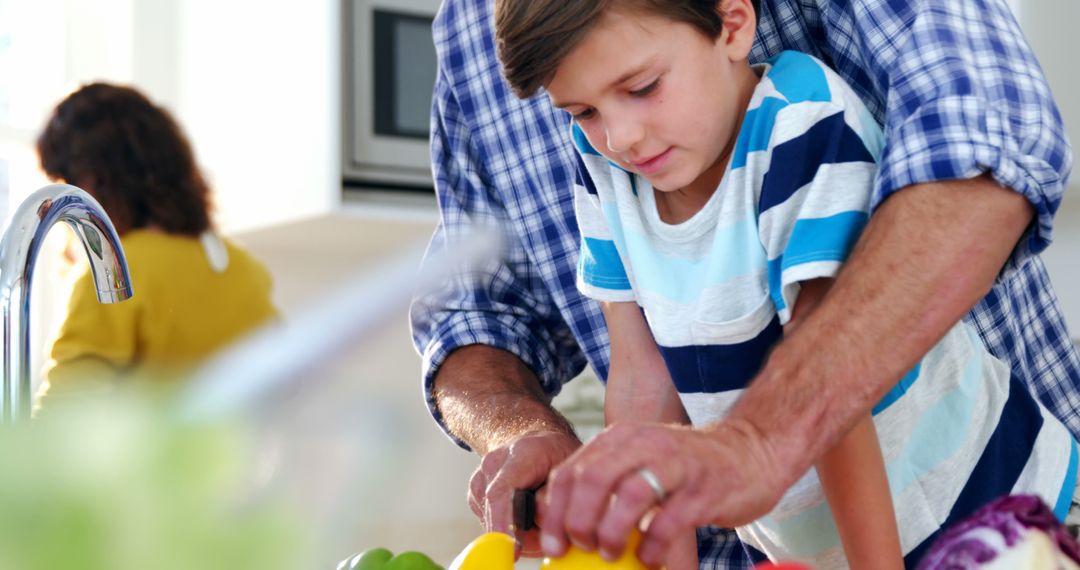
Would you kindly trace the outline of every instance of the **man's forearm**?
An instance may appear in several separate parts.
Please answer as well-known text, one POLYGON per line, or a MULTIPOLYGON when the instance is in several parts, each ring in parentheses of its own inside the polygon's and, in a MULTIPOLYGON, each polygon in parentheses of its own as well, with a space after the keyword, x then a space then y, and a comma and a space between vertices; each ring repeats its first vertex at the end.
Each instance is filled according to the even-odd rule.
POLYGON ((438 408, 449 430, 482 455, 513 440, 523 434, 532 432, 559 431, 573 435, 573 429, 567 420, 552 408, 535 375, 521 360, 509 352, 484 345, 472 345, 456 349, 442 365, 434 381, 434 393, 438 408))
POLYGON ((763 369, 728 418, 768 443, 762 451, 787 483, 792 483, 890 389, 934 344, 986 294, 1032 218, 1032 208, 1021 195, 1001 187, 986 176, 971 180, 919 185, 895 193, 873 215, 859 243, 825 298, 813 313, 776 348, 763 369))

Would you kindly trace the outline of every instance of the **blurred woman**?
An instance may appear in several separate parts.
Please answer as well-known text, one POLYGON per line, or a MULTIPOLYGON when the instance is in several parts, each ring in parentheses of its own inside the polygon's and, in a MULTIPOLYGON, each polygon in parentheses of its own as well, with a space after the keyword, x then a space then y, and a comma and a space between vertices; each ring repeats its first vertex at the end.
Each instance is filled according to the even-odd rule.
POLYGON ((213 232, 209 189, 196 164, 190 144, 171 115, 131 87, 97 83, 84 86, 58 104, 36 144, 42 168, 51 179, 80 187, 99 201, 118 230, 130 269, 135 297, 117 304, 99 305, 89 270, 77 280, 63 325, 51 350, 41 393, 75 395, 131 377, 158 382, 179 378, 200 360, 277 316, 271 301, 271 279, 265 267, 237 245, 213 232))

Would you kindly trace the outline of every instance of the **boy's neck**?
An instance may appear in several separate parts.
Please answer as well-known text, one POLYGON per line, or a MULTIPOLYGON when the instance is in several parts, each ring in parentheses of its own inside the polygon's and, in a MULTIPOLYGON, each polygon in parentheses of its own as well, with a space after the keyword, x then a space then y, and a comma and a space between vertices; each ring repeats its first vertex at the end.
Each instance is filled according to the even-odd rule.
POLYGON ((665 192, 653 189, 657 213, 662 221, 669 224, 678 224, 687 221, 702 209, 717 190, 721 183, 739 134, 738 129, 741 125, 754 91, 761 78, 760 70, 753 67, 746 61, 744 81, 740 82, 737 95, 740 100, 738 105, 739 115, 733 124, 737 126, 724 149, 718 161, 688 186, 678 190, 665 192))
POLYGON ((683 190, 665 192, 653 189, 657 213, 660 219, 667 224, 680 224, 690 219, 702 209, 711 197, 713 193, 705 194, 688 193, 683 190))

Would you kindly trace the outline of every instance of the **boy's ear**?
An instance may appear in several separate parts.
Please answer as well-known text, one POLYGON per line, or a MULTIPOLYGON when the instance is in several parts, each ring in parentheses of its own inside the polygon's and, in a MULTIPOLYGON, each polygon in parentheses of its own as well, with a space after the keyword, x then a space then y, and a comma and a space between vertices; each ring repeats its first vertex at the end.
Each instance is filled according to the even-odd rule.
POLYGON ((723 20, 723 30, 719 41, 725 42, 729 55, 734 59, 741 60, 747 58, 752 47, 756 31, 756 15, 750 0, 718 0, 717 7, 721 12, 723 20))

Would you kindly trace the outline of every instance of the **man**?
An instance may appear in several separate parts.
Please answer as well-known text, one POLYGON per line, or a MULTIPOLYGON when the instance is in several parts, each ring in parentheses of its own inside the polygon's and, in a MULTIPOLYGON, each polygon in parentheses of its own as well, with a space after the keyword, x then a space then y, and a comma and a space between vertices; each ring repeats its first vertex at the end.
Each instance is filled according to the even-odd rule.
MULTIPOLYGON (((887 141, 877 181, 874 215, 849 263, 815 313, 775 350, 727 425, 730 492, 723 507, 736 518, 764 509, 883 394, 961 317, 977 327, 985 343, 1075 434, 1080 434, 1080 360, 1071 344, 1038 252, 1049 244, 1052 221, 1071 167, 1071 153, 1047 85, 1003 0, 961 0, 931 7, 928 3, 764 0, 752 61, 760 61, 786 48, 806 52, 826 62, 850 82, 885 128, 887 141)), ((519 103, 501 77, 492 37, 490 0, 446 0, 434 26, 441 70, 436 84, 432 150, 443 217, 428 255, 440 255, 470 224, 488 219, 504 220, 513 237, 507 262, 454 282, 442 295, 419 299, 412 312, 415 340, 425 359, 425 383, 432 413, 456 440, 484 456, 470 484, 470 504, 489 530, 512 531, 512 490, 538 487, 580 445, 569 426, 550 406, 550 397, 589 360, 602 379, 608 370, 606 336, 598 307, 582 299, 574 285, 578 247, 571 200, 576 163, 568 135, 568 117, 551 109, 544 95, 519 103)), ((749 563, 737 542, 721 531, 699 531, 701 561, 720 567, 742 568, 749 563)), ((666 505, 639 552, 648 559, 658 560, 675 528, 686 524, 677 506, 666 505)), ((528 555, 539 552, 535 534, 518 534, 528 555)), ((583 546, 596 548, 598 537, 582 536, 583 546)))

